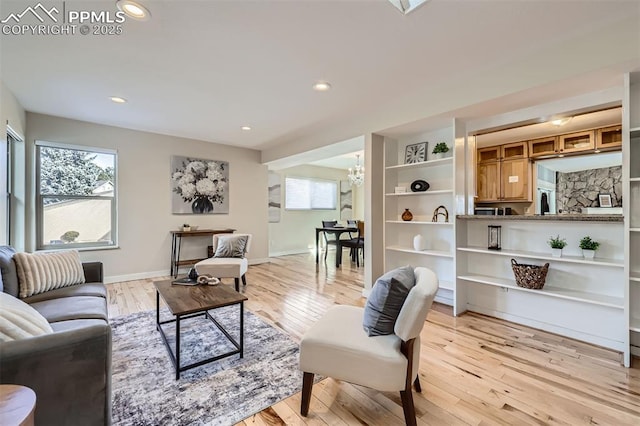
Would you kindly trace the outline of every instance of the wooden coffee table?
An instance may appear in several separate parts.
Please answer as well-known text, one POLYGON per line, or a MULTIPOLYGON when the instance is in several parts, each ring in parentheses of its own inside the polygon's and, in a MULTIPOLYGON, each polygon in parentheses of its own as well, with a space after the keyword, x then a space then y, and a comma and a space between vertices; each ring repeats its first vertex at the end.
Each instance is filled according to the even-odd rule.
POLYGON ((244 301, 249 300, 245 296, 222 284, 215 286, 204 285, 188 286, 171 284, 173 280, 154 282, 156 290, 156 319, 157 329, 160 333, 176 371, 176 381, 180 376, 180 372, 208 363, 237 354, 242 358, 243 354, 244 326, 244 301), (180 361, 180 321, 191 317, 204 316, 212 321, 217 327, 229 340, 235 346, 235 350, 190 364, 181 366, 180 361), (239 304, 239 320, 240 324, 239 341, 235 340, 208 311, 214 309, 239 304), (176 330, 175 353, 174 353, 162 327, 162 324, 176 322, 176 330), (160 321, 160 296, 162 298, 175 318, 170 320, 160 321))

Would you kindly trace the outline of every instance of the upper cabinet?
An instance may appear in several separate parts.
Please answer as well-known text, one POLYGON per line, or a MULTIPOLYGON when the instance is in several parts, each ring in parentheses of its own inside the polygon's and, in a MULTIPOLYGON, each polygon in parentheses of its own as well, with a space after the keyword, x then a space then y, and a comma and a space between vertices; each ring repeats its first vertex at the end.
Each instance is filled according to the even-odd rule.
POLYGON ((528 158, 528 146, 527 142, 519 142, 502 145, 500 146, 501 150, 501 159, 504 160, 520 159, 524 159, 528 158))
POLYGON ((529 140, 511 143, 505 143, 477 149, 476 180, 476 202, 484 203, 491 202, 532 202, 532 165, 531 160, 538 160, 550 157, 562 157, 566 155, 577 155, 605 151, 621 150, 622 144, 622 125, 607 127, 548 136, 529 140))
POLYGON ((554 155, 558 152, 558 138, 555 136, 548 137, 532 140, 528 142, 529 146, 529 156, 532 158, 554 155))
POLYGON ((567 154, 573 154, 590 153, 596 151, 620 150, 622 146, 622 130, 621 125, 617 125, 593 130, 577 132, 562 135, 545 137, 528 141, 529 158, 535 158, 548 157, 567 154))
POLYGON ((501 163, 498 161, 494 161, 490 162, 478 162, 476 173, 477 179, 477 192, 476 201, 482 202, 493 201, 499 201, 501 198, 501 186, 500 182, 501 170, 501 163))
POLYGON ((621 149, 622 145, 622 125, 618 125, 609 127, 605 128, 596 130, 596 137, 595 141, 597 150, 621 149))
POLYGON ((558 152, 561 154, 592 150, 595 148, 595 131, 591 130, 561 135, 558 138, 558 152))
POLYGON ((477 150, 477 161, 479 164, 495 162, 499 161, 501 157, 501 146, 493 146, 491 147, 482 148, 477 150))
POLYGON ((478 149, 477 154, 476 180, 477 184, 476 191, 476 202, 523 201, 531 201, 530 179, 531 168, 528 156, 528 146, 527 142, 514 143, 478 149))

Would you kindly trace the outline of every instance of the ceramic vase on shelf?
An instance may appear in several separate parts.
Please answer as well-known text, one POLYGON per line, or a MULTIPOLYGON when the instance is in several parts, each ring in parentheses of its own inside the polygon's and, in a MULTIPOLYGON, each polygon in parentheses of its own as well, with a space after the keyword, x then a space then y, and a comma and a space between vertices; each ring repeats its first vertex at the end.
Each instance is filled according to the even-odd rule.
POLYGON ((595 250, 582 249, 582 252, 584 259, 589 260, 593 260, 595 256, 595 250))
POLYGON ((406 210, 402 213, 401 217, 403 221, 411 221, 413 218, 413 214, 408 210, 410 209, 404 209, 406 210))
POLYGON ((422 251, 425 250, 425 241, 423 236, 419 234, 418 234, 414 236, 413 240, 413 244, 414 250, 418 251, 422 251))
POLYGON ((562 257, 562 249, 558 248, 552 248, 552 257, 562 257))

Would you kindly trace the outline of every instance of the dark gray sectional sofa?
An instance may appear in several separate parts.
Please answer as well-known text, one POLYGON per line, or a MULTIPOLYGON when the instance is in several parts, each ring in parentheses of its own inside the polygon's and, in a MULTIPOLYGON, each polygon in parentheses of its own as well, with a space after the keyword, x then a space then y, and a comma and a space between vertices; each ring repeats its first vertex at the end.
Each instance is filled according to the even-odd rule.
MULTIPOLYGON (((35 390, 36 398, 35 425, 107 425, 111 423, 111 331, 108 321, 106 293, 101 262, 83 263, 86 283, 53 290, 22 299, 48 320, 54 333, 20 340, 0 342, 0 383, 25 385, 35 390)), ((0 267, 2 275, 2 291, 18 298, 18 277, 13 256, 15 252, 10 246, 0 246, 0 267)))

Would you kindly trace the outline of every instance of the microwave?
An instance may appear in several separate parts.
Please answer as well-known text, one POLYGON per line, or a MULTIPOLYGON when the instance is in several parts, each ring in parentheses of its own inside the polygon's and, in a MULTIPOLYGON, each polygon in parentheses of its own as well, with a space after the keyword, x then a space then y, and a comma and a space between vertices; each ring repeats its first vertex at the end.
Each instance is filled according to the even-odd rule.
POLYGON ((495 207, 497 208, 489 207, 478 207, 474 209, 474 214, 477 215, 511 215, 511 208, 509 207, 501 208, 503 207, 495 207))

